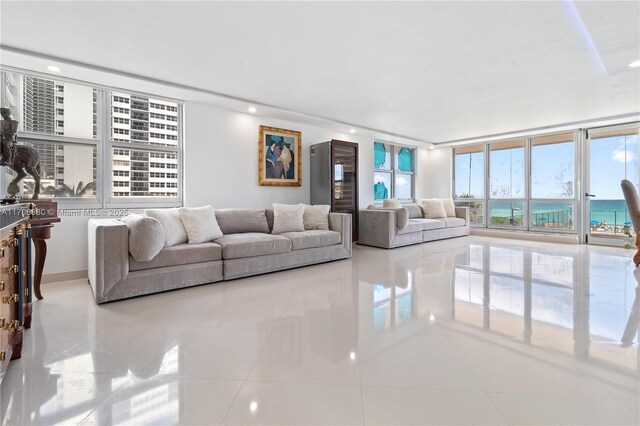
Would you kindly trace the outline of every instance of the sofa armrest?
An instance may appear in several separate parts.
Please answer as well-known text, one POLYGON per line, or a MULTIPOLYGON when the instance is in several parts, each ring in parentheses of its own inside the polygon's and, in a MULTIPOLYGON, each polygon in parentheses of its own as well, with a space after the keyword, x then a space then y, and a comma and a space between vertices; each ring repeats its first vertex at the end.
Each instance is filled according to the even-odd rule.
POLYGON ((330 230, 340 232, 341 234, 341 240, 344 247, 348 252, 350 257, 352 253, 352 219, 351 214, 330 212, 328 217, 329 221, 329 226, 330 230))
POLYGON ((374 246, 386 248, 390 248, 393 240, 396 234, 396 210, 371 209, 360 210, 359 223, 359 243, 374 246))
POLYGON ((88 271, 89 281, 97 301, 100 302, 111 289, 116 284, 128 276, 129 266, 128 229, 124 223, 114 219, 89 219, 88 224, 88 271))
POLYGON ((456 217, 460 218, 465 219, 466 226, 470 226, 470 211, 469 207, 456 207, 455 210, 456 213, 456 217))

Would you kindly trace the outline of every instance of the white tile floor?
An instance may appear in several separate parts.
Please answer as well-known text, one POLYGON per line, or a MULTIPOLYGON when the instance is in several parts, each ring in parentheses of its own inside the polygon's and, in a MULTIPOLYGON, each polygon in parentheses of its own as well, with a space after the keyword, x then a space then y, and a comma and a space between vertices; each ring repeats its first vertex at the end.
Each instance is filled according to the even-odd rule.
POLYGON ((97 306, 85 280, 44 285, 44 300, 35 303, 34 326, 27 332, 21 360, 13 361, 1 389, 2 424, 276 424, 639 424, 638 332, 640 304, 630 251, 611 248, 561 245, 468 237, 396 249, 391 251, 356 246, 353 259, 224 283, 213 284, 97 306))

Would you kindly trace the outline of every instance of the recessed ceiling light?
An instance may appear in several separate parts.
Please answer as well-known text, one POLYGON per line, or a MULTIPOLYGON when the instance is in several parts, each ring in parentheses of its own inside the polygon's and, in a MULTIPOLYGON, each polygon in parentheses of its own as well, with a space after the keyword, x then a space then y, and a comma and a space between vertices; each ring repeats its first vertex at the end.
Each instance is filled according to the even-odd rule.
POLYGON ((256 113, 257 109, 254 107, 252 106, 248 108, 248 111, 251 113, 256 113))
POLYGON ((636 61, 631 62, 628 66, 632 68, 636 68, 640 67, 640 60, 636 60, 636 61))
POLYGON ((356 130, 352 128, 352 129, 349 130, 350 133, 355 133, 356 131, 356 130))
POLYGON ((435 145, 432 145, 428 148, 430 149, 434 149, 435 147, 435 145))
POLYGON ((356 358, 356 353, 354 352, 350 352, 349 356, 350 360, 354 361, 356 358))
POLYGON ((53 65, 49 65, 48 67, 47 65, 47 69, 52 72, 59 72, 61 71, 59 67, 53 65))
POLYGON ((258 407, 258 406, 257 402, 253 401, 252 403, 251 401, 250 408, 249 406, 251 412, 256 412, 258 407))

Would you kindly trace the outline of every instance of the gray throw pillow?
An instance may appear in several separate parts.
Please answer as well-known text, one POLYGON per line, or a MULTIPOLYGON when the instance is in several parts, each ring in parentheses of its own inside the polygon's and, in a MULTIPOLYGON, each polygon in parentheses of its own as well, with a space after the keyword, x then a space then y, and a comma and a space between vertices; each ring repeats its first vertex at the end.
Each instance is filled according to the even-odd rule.
POLYGON ((215 209, 215 216, 219 227, 224 235, 239 233, 247 233, 252 232, 265 233, 269 233, 269 227, 264 209, 246 209, 242 208, 232 209, 215 209))
POLYGON ((136 261, 141 262, 151 261, 163 248, 165 244, 165 233, 159 221, 154 218, 137 214, 131 214, 120 219, 122 222, 126 224, 129 231, 129 252, 136 261))

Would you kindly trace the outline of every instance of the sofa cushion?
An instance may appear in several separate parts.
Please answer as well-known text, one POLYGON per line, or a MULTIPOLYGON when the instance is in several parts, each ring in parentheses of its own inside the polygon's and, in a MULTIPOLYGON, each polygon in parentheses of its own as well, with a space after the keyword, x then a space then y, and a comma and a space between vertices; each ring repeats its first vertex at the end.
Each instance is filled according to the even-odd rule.
POLYGON ((292 250, 299 250, 308 248, 328 246, 341 243, 341 235, 339 232, 327 230, 309 230, 301 232, 289 232, 278 235, 290 239, 292 243, 292 250))
POLYGON ((453 218, 449 217, 450 218, 446 218, 440 219, 445 222, 447 228, 458 227, 464 226, 467 224, 466 223, 465 219, 454 217, 453 218))
POLYGON ((151 261, 143 262, 138 261, 131 256, 129 259, 129 267, 130 271, 140 270, 164 267, 184 265, 203 262, 220 260, 222 252, 221 246, 212 242, 197 244, 188 244, 184 243, 170 247, 163 248, 158 255, 154 257, 151 261))
POLYGON ((231 234, 255 232, 264 233, 269 233, 269 227, 264 209, 216 209, 215 212, 216 219, 223 234, 231 234))
POLYGON ((182 222, 177 208, 169 208, 167 209, 146 209, 145 214, 150 217, 157 219, 160 223, 165 233, 165 247, 169 247, 188 242, 188 238, 182 222))
POLYGON ((410 219, 411 224, 412 223, 419 223, 421 226, 423 231, 424 230, 441 229, 446 227, 446 223, 442 220, 438 219, 410 219))
POLYGON ((293 232, 304 231, 304 213, 305 207, 303 203, 291 205, 285 204, 273 203, 274 219, 273 227, 271 232, 274 234, 280 234, 286 232, 293 232))
POLYGON ((443 198, 442 200, 444 209, 447 216, 448 217, 456 217, 455 209, 455 205, 453 199, 451 198, 443 198))
POLYGON ((397 209, 402 208, 401 202, 396 199, 384 199, 383 202, 382 207, 387 208, 397 209))
POLYGON ((188 237, 188 244, 197 244, 212 241, 223 236, 223 234, 218 225, 213 207, 209 206, 194 208, 179 208, 179 214, 188 237))
POLYGON ((330 205, 317 205, 313 206, 309 205, 305 205, 304 208, 303 221, 305 230, 329 230, 328 214, 330 210, 330 205))
POLYGON ((424 213, 424 218, 430 219, 443 218, 447 217, 442 200, 440 199, 422 199, 421 203, 424 213))
POLYGON ((153 218, 137 214, 131 214, 119 219, 127 225, 129 237, 129 253, 138 261, 149 261, 155 257, 164 247, 166 239, 164 231, 159 221, 153 218))
POLYGON ((292 243, 289 239, 281 236, 259 233, 243 233, 239 234, 235 234, 225 235, 215 241, 222 247, 222 255, 223 259, 232 259, 283 253, 291 251, 292 243))
POLYGON ((412 204, 404 204, 406 205, 402 206, 408 210, 409 217, 410 219, 417 218, 422 218, 424 217, 422 209, 418 204, 410 203, 412 204))
POLYGON ((402 234, 407 234, 416 232, 420 232, 423 230, 422 225, 421 223, 417 223, 412 220, 408 220, 407 222, 407 226, 403 229, 399 229, 397 230, 397 234, 401 235, 402 234))

